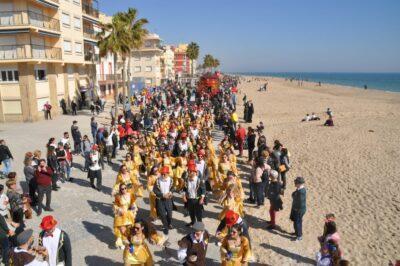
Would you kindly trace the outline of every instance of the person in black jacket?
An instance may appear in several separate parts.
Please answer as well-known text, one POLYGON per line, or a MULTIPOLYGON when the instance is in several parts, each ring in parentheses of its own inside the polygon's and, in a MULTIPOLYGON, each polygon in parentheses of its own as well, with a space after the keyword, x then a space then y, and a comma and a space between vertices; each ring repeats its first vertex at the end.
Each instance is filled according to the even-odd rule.
POLYGON ((269 199, 270 203, 270 207, 269 212, 271 220, 270 221, 268 228, 269 230, 274 229, 275 229, 276 222, 276 212, 283 209, 282 203, 283 204, 281 197, 280 198, 281 185, 278 180, 278 172, 274 170, 271 170, 270 175, 270 179, 271 181, 268 188, 267 197, 269 199))
POLYGON ((249 162, 253 160, 253 152, 255 148, 256 135, 254 129, 252 127, 248 127, 247 141, 248 153, 248 160, 249 162))
POLYGON ((192 226, 196 222, 202 222, 203 207, 205 200, 205 196, 206 192, 205 185, 198 172, 195 164, 191 164, 187 166, 189 172, 188 177, 185 181, 184 193, 183 200, 187 205, 187 206, 191 221, 187 226, 192 226))
POLYGON ((292 194, 292 207, 290 215, 290 218, 293 222, 296 238, 298 241, 302 240, 302 220, 304 215, 306 211, 306 190, 304 186, 305 181, 303 177, 297 177, 294 181, 296 188, 296 189, 292 194))
POLYGON ((49 265, 57 265, 61 264, 67 266, 72 266, 72 254, 71 243, 68 234, 64 231, 56 227, 57 223, 58 222, 51 215, 43 217, 40 226, 42 230, 39 235, 39 245, 47 249, 48 255, 49 265), (50 250, 57 251, 56 253, 50 250))
POLYGON ((6 266, 8 263, 8 258, 9 254, 10 242, 8 237, 14 235, 14 232, 8 228, 8 226, 5 219, 1 214, 0 216, 0 240, 2 252, 2 261, 6 266))
POLYGON ((77 154, 81 153, 81 145, 82 137, 81 133, 77 124, 78 123, 75 119, 73 122, 73 124, 71 127, 71 133, 74 143, 74 153, 77 154))
POLYGON ((158 178, 154 184, 153 191, 156 196, 156 205, 157 213, 161 220, 163 225, 163 233, 167 235, 169 233, 169 229, 172 229, 172 224, 171 226, 172 220, 173 202, 172 200, 173 196, 172 191, 173 193, 173 181, 169 174, 169 166, 163 166, 161 170, 161 177, 158 178))
POLYGON ((3 168, 2 172, 4 176, 7 176, 8 174, 11 170, 11 160, 13 160, 14 159, 7 145, 6 144, 5 140, 1 139, 3 140, 0 140, 0 164, 4 165, 3 166, 3 168))
POLYGON ((54 146, 50 146, 48 147, 47 158, 47 164, 51 169, 53 171, 52 180, 52 190, 56 191, 61 187, 57 186, 57 174, 59 171, 59 164, 58 162, 56 153, 55 148, 54 146))
POLYGON ((249 100, 247 104, 248 105, 247 114, 247 118, 246 122, 248 123, 252 123, 252 117, 254 113, 254 108, 253 104, 251 100, 249 100))

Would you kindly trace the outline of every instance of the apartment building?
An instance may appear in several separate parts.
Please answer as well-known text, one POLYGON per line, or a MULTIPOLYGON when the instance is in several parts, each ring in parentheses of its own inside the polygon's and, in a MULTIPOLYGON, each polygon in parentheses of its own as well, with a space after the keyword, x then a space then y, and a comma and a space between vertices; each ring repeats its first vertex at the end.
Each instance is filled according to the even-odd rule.
POLYGON ((175 79, 174 62, 174 52, 171 45, 167 45, 163 46, 163 52, 161 58, 161 69, 162 81, 170 80, 174 80, 175 79))
MULTIPOLYGON (((191 75, 191 70, 192 64, 190 59, 187 55, 187 52, 188 44, 180 44, 176 47, 173 47, 174 55, 174 71, 177 77, 184 77, 190 75, 191 75)), ((195 74, 195 65, 198 63, 194 59, 193 64, 194 69, 193 74, 195 74)))
POLYGON ((98 61, 98 51, 96 44, 95 32, 99 30, 100 21, 97 1, 93 0, 0 0, 0 122, 17 121, 36 121, 43 118, 43 105, 48 101, 53 107, 52 111, 53 115, 59 114, 59 101, 64 98, 69 106, 72 100, 77 102, 91 98, 95 94, 96 76, 95 65, 98 61))
POLYGON ((161 72, 161 58, 163 51, 161 45, 161 40, 158 34, 151 33, 146 36, 142 48, 132 51, 131 60, 131 70, 130 68, 131 75, 130 79, 136 81, 140 80, 147 86, 160 86, 162 77, 161 72))

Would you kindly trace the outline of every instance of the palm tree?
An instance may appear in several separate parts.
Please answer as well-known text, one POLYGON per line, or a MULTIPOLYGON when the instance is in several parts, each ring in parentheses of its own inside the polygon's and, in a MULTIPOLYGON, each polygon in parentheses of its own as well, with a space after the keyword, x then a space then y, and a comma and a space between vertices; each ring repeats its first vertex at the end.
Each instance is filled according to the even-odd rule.
POLYGON ((220 61, 218 59, 214 58, 213 61, 213 66, 215 69, 219 67, 217 66, 220 66, 220 61))
POLYGON ((128 74, 127 84, 128 90, 128 96, 129 102, 131 97, 131 91, 129 87, 129 83, 131 75, 131 54, 133 49, 139 49, 143 44, 145 37, 149 32, 144 27, 148 22, 146 18, 137 19, 137 13, 138 13, 137 9, 129 8, 125 14, 126 24, 127 22, 128 33, 130 33, 131 43, 128 60, 128 68, 127 66, 128 74))
MULTIPOLYGON (((129 50, 129 36, 126 32, 126 28, 124 23, 123 13, 119 12, 114 15, 111 23, 102 24, 102 31, 98 35, 99 40, 98 42, 99 52, 101 57, 105 57, 108 53, 112 53, 114 58, 114 81, 115 91, 114 89, 115 97, 115 120, 117 119, 118 113, 118 84, 116 72, 117 72, 117 60, 118 56, 124 57, 129 50)), ((122 73, 123 79, 124 81, 125 65, 125 61, 124 63, 122 73)))
POLYGON ((212 55, 208 54, 206 54, 203 60, 203 67, 206 69, 211 69, 213 67, 214 59, 212 55))
POLYGON ((194 72, 193 65, 193 61, 198 59, 200 50, 200 48, 198 44, 194 42, 191 42, 188 46, 186 51, 187 55, 191 61, 191 76, 193 76, 194 72))

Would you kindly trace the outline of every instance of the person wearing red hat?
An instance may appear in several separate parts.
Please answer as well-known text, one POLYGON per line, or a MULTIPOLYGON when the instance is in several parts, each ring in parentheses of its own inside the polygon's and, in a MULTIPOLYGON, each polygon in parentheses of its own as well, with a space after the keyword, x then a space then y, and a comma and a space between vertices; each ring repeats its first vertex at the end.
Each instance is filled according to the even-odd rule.
POLYGON ((244 236, 250 241, 249 230, 247 222, 237 213, 231 210, 230 210, 226 212, 225 217, 225 218, 221 220, 220 224, 218 225, 216 233, 216 237, 220 240, 222 240, 227 234, 229 230, 233 225, 238 224, 242 227, 242 231, 243 235, 244 236))
POLYGON ((187 206, 191 221, 187 226, 192 226, 196 221, 201 223, 203 212, 203 206, 205 202, 205 198, 206 192, 205 185, 198 172, 196 168, 196 164, 188 164, 188 177, 185 181, 183 200, 187 206))
POLYGON ((42 230, 39 235, 39 246, 46 248, 48 255, 48 261, 50 266, 57 266, 61 265, 66 266, 72 266, 72 254, 71 243, 68 234, 64 231, 56 227, 57 223, 53 216, 50 215, 43 217, 40 227, 42 230))
POLYGON ((169 175, 170 171, 168 166, 163 166, 161 169, 161 176, 157 178, 157 180, 154 185, 153 191, 156 196, 156 205, 157 213, 161 220, 163 225, 163 231, 166 236, 169 232, 169 229, 173 229, 171 224, 172 222, 173 200, 172 202, 173 194, 173 180, 169 175))

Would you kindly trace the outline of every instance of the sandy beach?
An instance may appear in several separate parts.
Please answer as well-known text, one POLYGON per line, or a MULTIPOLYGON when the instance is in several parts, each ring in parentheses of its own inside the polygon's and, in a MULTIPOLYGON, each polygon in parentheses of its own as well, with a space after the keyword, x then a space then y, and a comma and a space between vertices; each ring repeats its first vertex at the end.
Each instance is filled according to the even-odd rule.
POLYGON ((253 127, 260 121, 264 122, 267 139, 270 145, 277 138, 289 149, 292 168, 288 176, 288 186, 284 198, 284 210, 278 213, 277 220, 282 230, 271 233, 265 230, 269 217, 267 208, 258 209, 247 207, 250 223, 254 251, 262 265, 289 265, 299 263, 312 264, 319 247, 317 237, 322 234, 325 213, 335 213, 341 239, 340 244, 345 258, 351 261, 351 265, 386 265, 390 260, 399 259, 400 228, 399 224, 400 202, 400 166, 398 162, 400 155, 400 94, 323 84, 320 88, 314 83, 306 82, 300 87, 296 81, 290 82, 280 78, 245 77, 240 86, 240 106, 237 111, 243 117, 242 97, 245 93, 248 99, 253 100, 255 111, 253 127), (287 232, 293 232, 292 224, 289 218, 291 203, 291 193, 294 189, 293 179, 299 175, 305 177, 308 190, 307 206, 308 210, 304 218, 303 227, 304 237, 302 242, 294 242, 289 239, 287 232), (335 127, 322 126, 327 117, 324 113, 329 106, 333 111, 335 127), (321 121, 300 122, 305 114, 314 112, 321 117, 321 121), (268 92, 259 92, 258 88, 265 83, 265 79, 269 81, 268 92))

